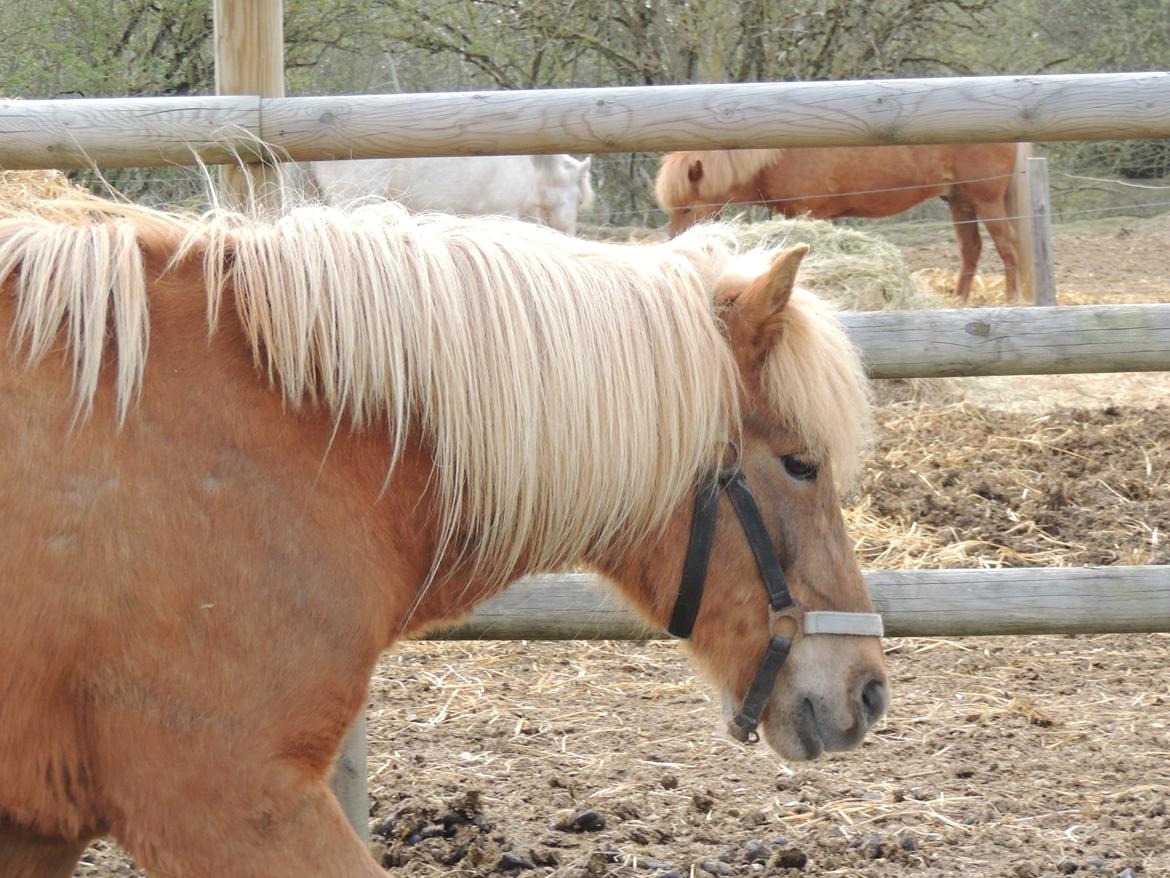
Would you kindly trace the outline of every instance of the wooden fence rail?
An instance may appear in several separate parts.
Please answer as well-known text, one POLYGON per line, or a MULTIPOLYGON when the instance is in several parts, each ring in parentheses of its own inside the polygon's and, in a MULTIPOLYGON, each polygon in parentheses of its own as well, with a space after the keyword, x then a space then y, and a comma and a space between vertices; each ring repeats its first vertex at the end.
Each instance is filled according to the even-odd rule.
POLYGON ((1128 371, 1170 371, 1170 304, 1140 304, 1012 308, 949 309, 945 310, 850 312, 840 316, 854 344, 859 348, 871 377, 884 378, 1094 373, 1128 371))
POLYGON ((661 151, 698 148, 874 145, 916 143, 1081 140, 1170 137, 1170 72, 669 86, 355 96, 268 98, 249 96, 0 101, 0 167, 14 169, 142 166, 256 160, 264 143, 282 157, 297 160, 391 156, 576 152, 661 151))
MULTIPOLYGON (((867 586, 889 636, 954 636, 1024 634, 1170 632, 1170 566, 1117 567, 999 568, 995 569, 873 570, 865 572, 867 586)), ((597 576, 584 573, 530 577, 512 584, 506 591, 484 603, 462 624, 434 632, 434 639, 562 640, 567 639, 650 639, 666 636, 650 630, 597 576)))

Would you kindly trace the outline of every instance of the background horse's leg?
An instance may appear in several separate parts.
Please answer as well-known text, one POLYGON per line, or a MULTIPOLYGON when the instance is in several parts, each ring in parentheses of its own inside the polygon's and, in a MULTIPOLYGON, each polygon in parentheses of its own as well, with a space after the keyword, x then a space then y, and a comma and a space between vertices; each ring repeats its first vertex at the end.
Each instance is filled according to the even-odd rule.
POLYGON ((70 878, 87 843, 87 839, 75 840, 41 835, 0 822, 0 875, 4 878, 70 878))
POLYGON ((1018 280, 1018 254, 1014 227, 1009 218, 1004 202, 1001 198, 999 201, 976 201, 973 205, 978 216, 983 222, 994 242, 997 251, 1004 265, 1006 299, 1008 303, 1016 303, 1019 297, 1018 280))
POLYGON ((967 303, 982 247, 982 242, 978 227, 978 217, 972 204, 955 190, 945 198, 954 226, 955 234, 960 246, 961 262, 960 271, 954 293, 963 305, 967 303))

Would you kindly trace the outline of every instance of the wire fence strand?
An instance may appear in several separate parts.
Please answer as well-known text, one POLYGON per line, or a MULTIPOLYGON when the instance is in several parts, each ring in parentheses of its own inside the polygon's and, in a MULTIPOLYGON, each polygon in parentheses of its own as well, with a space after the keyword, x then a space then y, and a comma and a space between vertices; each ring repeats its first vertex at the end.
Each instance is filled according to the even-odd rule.
MULTIPOLYGON (((1025 173, 1021 170, 1007 174, 916 183, 897 186, 816 193, 760 199, 747 203, 701 202, 690 206, 701 209, 764 208, 799 201, 854 197, 920 189, 936 189, 1012 178, 1025 173)), ((118 185, 122 188, 133 188, 146 193, 154 184, 166 188, 188 190, 189 196, 196 197, 206 182, 203 176, 178 174, 167 178, 147 175, 119 176, 118 185)), ((1054 209, 1051 216, 1055 222, 1074 217, 1110 216, 1136 208, 1144 210, 1170 207, 1170 199, 1110 206, 1054 209)), ((921 219, 881 223, 882 232, 894 232, 948 228, 982 222, 982 217, 969 220, 921 219)), ((1054 170, 1051 177, 1115 186, 1125 189, 1170 192, 1170 185, 1140 183, 1054 170)), ((606 225, 621 225, 623 219, 637 218, 643 223, 661 208, 655 204, 643 208, 619 209, 604 209, 598 212, 604 216, 606 225)), ((598 155, 593 157, 595 166, 626 164, 628 160, 616 156, 598 155)), ((1017 220, 1036 216, 1030 213, 1017 213, 993 219, 1017 220)))

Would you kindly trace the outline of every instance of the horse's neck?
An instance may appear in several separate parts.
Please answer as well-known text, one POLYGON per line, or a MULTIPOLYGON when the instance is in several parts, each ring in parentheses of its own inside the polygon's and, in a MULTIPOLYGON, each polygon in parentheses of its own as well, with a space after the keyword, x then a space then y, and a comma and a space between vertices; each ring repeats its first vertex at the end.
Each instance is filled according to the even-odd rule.
POLYGON ((784 149, 745 149, 720 152, 712 152, 694 153, 702 160, 705 156, 704 167, 706 184, 717 188, 735 190, 749 190, 755 187, 757 179, 764 170, 780 161, 783 156, 784 149))
POLYGON ((410 181, 415 209, 442 210, 476 215, 495 214, 522 218, 531 212, 532 193, 536 187, 536 175, 528 156, 484 156, 465 158, 453 158, 427 167, 425 176, 421 174, 410 181))

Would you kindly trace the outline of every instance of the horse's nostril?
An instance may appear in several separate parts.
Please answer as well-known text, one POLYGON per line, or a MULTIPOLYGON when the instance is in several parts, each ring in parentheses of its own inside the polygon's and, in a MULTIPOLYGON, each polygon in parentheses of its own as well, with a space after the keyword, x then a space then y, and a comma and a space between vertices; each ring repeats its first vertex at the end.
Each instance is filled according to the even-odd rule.
POLYGON ((861 690, 861 701, 867 724, 871 724, 883 715, 886 709, 888 700, 888 692, 884 679, 871 679, 861 690))

